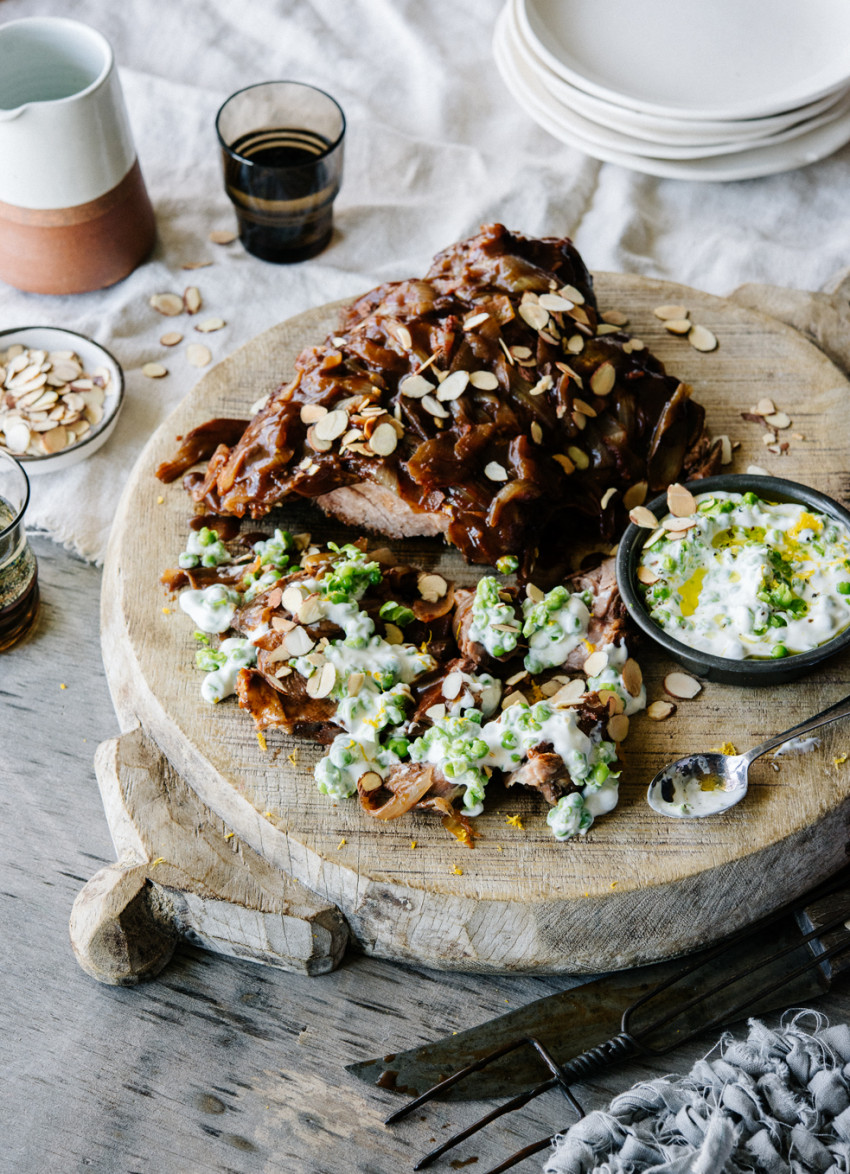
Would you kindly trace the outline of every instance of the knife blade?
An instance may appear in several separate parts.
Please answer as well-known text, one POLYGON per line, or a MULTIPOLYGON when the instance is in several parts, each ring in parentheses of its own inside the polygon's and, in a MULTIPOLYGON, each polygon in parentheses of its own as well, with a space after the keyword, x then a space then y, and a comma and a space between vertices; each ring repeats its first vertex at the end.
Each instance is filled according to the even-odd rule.
MULTIPOLYGON (((850 967, 850 953, 808 968, 789 982, 780 981, 794 968, 811 961, 813 955, 850 937, 845 927, 804 944, 802 937, 839 917, 850 918, 850 870, 842 870, 840 881, 833 881, 744 934, 715 958, 716 947, 692 956, 613 973, 541 999, 460 1033, 411 1049, 348 1065, 346 1070, 362 1081, 415 1097, 460 1068, 477 1061, 505 1043, 533 1035, 562 1063, 617 1034, 623 1013, 635 1001, 705 957, 702 968, 682 979, 667 996, 684 1003, 689 997, 714 986, 710 1006, 697 1005, 677 1020, 682 1036, 712 1018, 731 1023, 738 1019, 808 1003, 826 993, 837 975, 850 967), (757 970, 759 990, 779 984, 775 990, 747 1006, 742 1015, 724 1019, 741 1000, 746 980, 727 986, 730 976, 767 959, 784 948, 790 952, 786 958, 757 970)), ((454 1099, 487 1099, 518 1094, 549 1075, 531 1048, 519 1050, 465 1079, 451 1094, 454 1099)))

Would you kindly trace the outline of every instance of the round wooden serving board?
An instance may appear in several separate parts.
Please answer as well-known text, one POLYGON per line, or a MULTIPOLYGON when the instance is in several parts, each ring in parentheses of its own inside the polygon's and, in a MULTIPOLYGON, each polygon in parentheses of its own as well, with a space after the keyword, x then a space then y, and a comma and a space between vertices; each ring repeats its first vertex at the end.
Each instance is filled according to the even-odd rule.
MULTIPOLYGON (((337 305, 311 310, 268 331, 209 371, 143 450, 118 508, 103 582, 103 655, 122 727, 141 725, 197 795, 266 861, 342 910, 355 942, 367 952, 448 969, 586 973, 621 968, 681 953, 724 935, 798 894, 845 863, 850 799, 850 764, 833 763, 850 749, 850 727, 828 727, 819 750, 756 764, 749 798, 724 816, 702 821, 666 821, 644 802, 646 783, 668 760, 730 741, 742 750, 840 699, 850 688, 850 657, 834 660, 806 680, 777 689, 750 690, 711 684, 663 724, 636 717, 627 741, 619 807, 582 838, 559 844, 546 827, 544 802, 532 794, 494 794, 476 825, 481 836, 472 852, 456 843, 433 817, 415 813, 392 823, 375 822, 355 801, 334 802, 317 792, 312 776, 316 748, 271 731, 265 752, 234 699, 213 707, 201 701, 191 622, 165 595, 158 575, 184 547, 191 504, 179 483, 163 487, 153 470, 174 449, 174 437, 210 417, 247 415, 249 404, 290 376, 296 353, 335 328, 337 305), (521 815, 522 828, 507 823, 507 815, 521 815)), ((596 277, 600 308, 626 311, 631 332, 644 340, 706 407, 710 430, 741 442, 731 470, 743 471, 751 463, 847 499, 850 386, 834 365, 794 330, 764 315, 689 288, 632 276, 601 274, 596 277), (651 310, 662 303, 682 303, 720 339, 717 351, 703 355, 667 332, 651 310), (788 454, 768 454, 760 427, 739 417, 765 395, 793 418, 788 454)), ((482 573, 435 541, 396 543, 400 557, 469 584, 482 573)), ((279 510, 267 523, 311 530, 317 542, 353 536, 308 505, 279 510)), ((637 653, 653 700, 671 663, 647 647, 637 653)))

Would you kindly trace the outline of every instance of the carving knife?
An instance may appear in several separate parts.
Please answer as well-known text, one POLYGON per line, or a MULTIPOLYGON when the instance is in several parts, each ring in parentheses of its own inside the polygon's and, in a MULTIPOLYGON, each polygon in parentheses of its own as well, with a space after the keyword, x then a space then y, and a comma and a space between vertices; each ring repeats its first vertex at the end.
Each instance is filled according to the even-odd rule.
MULTIPOLYGON (((843 870, 836 879, 763 921, 735 935, 726 947, 715 947, 697 955, 610 974, 535 1001, 522 1008, 429 1044, 349 1065, 346 1070, 363 1081, 414 1097, 459 1069, 489 1054, 501 1045, 526 1036, 535 1036, 562 1063, 618 1033, 622 1014, 632 1003, 703 958, 704 963, 658 998, 683 1003, 694 994, 709 992, 710 997, 681 1016, 677 1024, 683 1034, 724 1016, 724 1008, 733 1009, 748 993, 777 987, 747 1007, 742 1015, 721 1019, 724 1026, 738 1018, 807 1005, 827 992, 838 975, 850 967, 850 932, 843 924, 804 943, 803 936, 839 919, 850 920, 850 870, 843 870), (840 950, 846 940, 847 952, 811 966, 812 957, 831 947, 840 950), (759 969, 750 977, 729 986, 730 976, 757 965, 759 969), (763 961, 786 947, 790 951, 786 958, 767 963, 763 961), (786 982, 788 972, 805 965, 804 972, 786 982)), ((521 1049, 465 1079, 451 1096, 474 1100, 516 1095, 549 1075, 531 1049, 521 1049)))

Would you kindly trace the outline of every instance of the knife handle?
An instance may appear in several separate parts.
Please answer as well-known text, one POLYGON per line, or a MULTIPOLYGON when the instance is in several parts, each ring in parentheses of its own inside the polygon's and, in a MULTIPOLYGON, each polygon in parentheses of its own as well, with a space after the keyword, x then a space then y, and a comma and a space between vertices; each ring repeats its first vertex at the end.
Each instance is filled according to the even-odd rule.
POLYGON ((815 899, 795 914, 797 924, 804 934, 817 933, 822 927, 829 926, 825 931, 809 941, 808 946, 814 956, 846 945, 846 950, 820 962, 819 966, 825 979, 830 984, 840 975, 850 969, 850 890, 850 879, 846 883, 815 899))

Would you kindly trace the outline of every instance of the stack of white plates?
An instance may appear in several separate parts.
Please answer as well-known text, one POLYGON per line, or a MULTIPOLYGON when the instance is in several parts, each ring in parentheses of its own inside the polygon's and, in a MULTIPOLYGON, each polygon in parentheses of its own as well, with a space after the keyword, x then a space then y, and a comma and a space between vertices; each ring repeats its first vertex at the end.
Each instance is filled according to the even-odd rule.
POLYGON ((582 0, 508 0, 494 33, 494 57, 509 91, 530 116, 554 136, 596 158, 655 175, 692 180, 739 180, 796 168, 827 156, 850 139, 850 0, 582 0))

